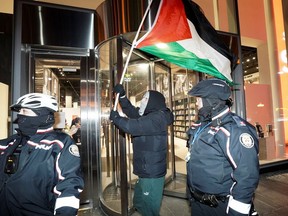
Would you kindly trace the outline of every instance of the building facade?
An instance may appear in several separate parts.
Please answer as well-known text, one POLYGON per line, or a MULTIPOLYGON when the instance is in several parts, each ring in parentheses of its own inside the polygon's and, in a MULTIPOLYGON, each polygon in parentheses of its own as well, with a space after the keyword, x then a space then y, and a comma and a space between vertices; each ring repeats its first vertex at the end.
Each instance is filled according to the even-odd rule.
MULTIPOLYGON (((41 92, 54 95, 58 98, 61 114, 64 114, 64 127, 69 125, 73 118, 81 116, 81 143, 78 143, 81 152, 86 185, 81 199, 82 209, 92 209, 100 204, 106 213, 113 215, 128 215, 132 212, 131 198, 136 177, 132 172, 133 168, 131 162, 133 155, 129 136, 120 133, 109 123, 109 113, 113 103, 112 87, 120 80, 135 35, 149 2, 145 0, 115 1, 99 1, 97 5, 90 6, 88 1, 83 1, 84 6, 58 2, 49 1, 45 2, 14 0, 12 13, 0 12, 0 63, 1 100, 5 102, 6 111, 1 119, 1 124, 6 126, 4 136, 13 133, 14 125, 10 122, 15 116, 8 111, 8 105, 26 92, 41 92)), ((234 111, 246 119, 258 129, 260 144, 259 158, 262 170, 285 165, 287 161, 288 146, 288 99, 286 86, 288 73, 287 62, 288 3, 284 0, 240 0, 196 0, 207 18, 228 46, 239 58, 239 64, 232 73, 233 80, 238 84, 233 87, 234 111)), ((185 179, 186 132, 197 111, 194 99, 187 96, 187 91, 206 75, 182 68, 135 49, 132 53, 123 82, 130 100, 137 105, 146 89, 154 89, 160 91, 165 95, 168 105, 174 112, 176 118, 173 127, 170 127, 168 165, 165 193, 177 197, 185 197, 185 184, 176 184, 177 190, 170 185, 185 179)), ((161 0, 154 0, 147 18, 141 30, 141 35, 150 28, 161 0)))

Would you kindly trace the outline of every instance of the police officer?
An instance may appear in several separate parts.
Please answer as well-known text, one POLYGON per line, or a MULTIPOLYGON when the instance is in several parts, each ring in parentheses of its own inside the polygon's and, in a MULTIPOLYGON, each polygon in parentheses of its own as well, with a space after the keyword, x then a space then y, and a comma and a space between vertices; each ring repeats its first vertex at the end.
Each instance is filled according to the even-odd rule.
POLYGON ((111 110, 110 119, 118 128, 132 136, 133 150, 133 173, 139 177, 135 185, 133 201, 133 205, 142 216, 158 216, 160 211, 161 204, 167 165, 166 164, 166 160, 168 140, 168 126, 173 123, 173 114, 166 106, 165 99, 161 92, 150 90, 145 93, 141 101, 140 107, 134 107, 126 96, 125 91, 122 85, 117 84, 114 89, 114 93, 119 93, 119 101, 123 111, 128 117, 121 117, 117 111, 111 110))
POLYGON ((187 132, 189 138, 188 142, 189 150, 188 154, 186 158, 187 164, 187 183, 191 200, 191 211, 193 216, 213 215, 217 215, 221 216, 226 215, 249 215, 252 203, 253 195, 257 187, 259 179, 258 141, 255 127, 237 115, 231 112, 230 107, 232 104, 230 98, 231 93, 230 88, 224 81, 213 78, 201 81, 188 92, 189 95, 196 97, 198 110, 198 122, 194 123, 187 132))
POLYGON ((18 112, 16 122, 18 125, 17 134, 11 136, 6 139, 0 141, 0 215, 10 216, 15 215, 20 216, 26 216, 77 215, 79 204, 79 200, 80 192, 83 190, 84 184, 80 171, 80 157, 78 149, 74 142, 68 134, 53 130, 54 118, 54 114, 58 109, 58 104, 55 98, 48 95, 37 93, 31 93, 23 96, 18 99, 16 103, 11 106, 12 110, 18 112))

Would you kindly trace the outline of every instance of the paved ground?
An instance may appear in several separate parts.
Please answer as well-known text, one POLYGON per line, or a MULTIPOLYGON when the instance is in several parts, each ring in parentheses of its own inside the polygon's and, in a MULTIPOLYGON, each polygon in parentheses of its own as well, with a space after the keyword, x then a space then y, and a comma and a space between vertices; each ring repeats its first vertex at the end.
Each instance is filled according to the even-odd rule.
POLYGON ((271 173, 263 174, 261 176, 260 182, 258 188, 256 192, 255 201, 255 205, 260 216, 288 216, 288 169, 283 171, 279 171, 271 173))
MULTIPOLYGON (((288 216, 288 170, 284 170, 270 173, 261 174, 260 183, 256 192, 254 204, 260 216, 288 216)), ((164 196, 161 209, 160 216, 191 216, 190 209, 188 202, 185 199, 169 197, 170 196, 164 196)), ((93 213, 85 211, 81 211, 78 216, 104 216, 100 209, 96 209, 93 213)), ((134 216, 138 216, 140 215, 136 212, 131 215, 134 216)))

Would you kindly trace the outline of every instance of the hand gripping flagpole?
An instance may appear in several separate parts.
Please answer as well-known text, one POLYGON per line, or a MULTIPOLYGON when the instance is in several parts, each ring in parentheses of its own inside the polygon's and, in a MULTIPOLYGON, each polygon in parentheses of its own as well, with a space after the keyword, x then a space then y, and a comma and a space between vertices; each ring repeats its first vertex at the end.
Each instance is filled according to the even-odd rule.
MULTIPOLYGON (((119 84, 122 84, 124 79, 125 73, 126 73, 129 62, 134 48, 136 45, 138 37, 140 33, 141 28, 143 24, 150 9, 151 5, 153 1, 154 0, 150 0, 146 10, 144 14, 141 22, 139 26, 133 41, 131 47, 131 48, 127 57, 123 70, 119 84)), ((114 106, 113 110, 116 111, 117 105, 119 101, 119 93, 117 93, 115 100, 114 106)))

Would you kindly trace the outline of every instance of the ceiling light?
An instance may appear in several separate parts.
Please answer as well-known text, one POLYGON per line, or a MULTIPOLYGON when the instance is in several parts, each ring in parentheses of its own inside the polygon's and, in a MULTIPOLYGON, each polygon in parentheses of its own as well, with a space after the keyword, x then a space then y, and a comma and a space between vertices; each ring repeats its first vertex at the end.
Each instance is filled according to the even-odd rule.
POLYGON ((72 67, 63 67, 63 71, 66 72, 75 72, 78 70, 76 68, 72 67))

